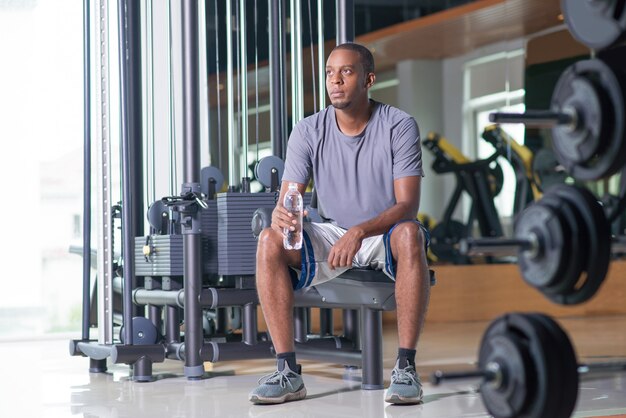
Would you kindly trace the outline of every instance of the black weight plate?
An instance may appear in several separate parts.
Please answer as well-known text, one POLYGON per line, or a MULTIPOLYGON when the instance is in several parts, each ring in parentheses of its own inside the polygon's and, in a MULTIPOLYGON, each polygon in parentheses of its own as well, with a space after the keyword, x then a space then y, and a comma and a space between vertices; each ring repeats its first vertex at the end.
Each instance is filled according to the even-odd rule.
POLYGON ((147 218, 150 225, 158 235, 166 233, 167 228, 169 220, 169 209, 160 199, 151 204, 147 212, 147 218))
POLYGON ((558 160, 573 177, 582 180, 596 180, 610 176, 620 170, 626 161, 626 134, 624 118, 625 100, 624 101, 625 90, 612 68, 599 59, 579 61, 567 68, 560 77, 553 92, 551 103, 552 110, 560 112, 566 110, 564 107, 574 107, 579 111, 578 126, 575 130, 568 126, 557 126, 552 129, 553 142, 555 154, 558 160), (584 86, 585 91, 595 92, 590 96, 577 94, 576 90, 584 86), (588 145, 584 138, 590 139, 588 145), (590 91, 589 86, 593 86, 590 91))
MULTIPOLYGON (((534 418, 545 417, 542 413, 549 402, 548 397, 549 382, 547 372, 547 361, 545 353, 542 349, 542 335, 538 334, 535 326, 527 319, 525 314, 511 313, 500 316, 492 322, 483 336, 480 346, 478 364, 480 370, 486 370, 495 341, 505 338, 509 338, 509 343, 506 347, 513 347, 519 354, 510 356, 510 360, 501 363, 504 376, 511 374, 511 366, 522 365, 524 373, 524 380, 516 383, 524 388, 524 401, 522 407, 512 415, 496 415, 502 412, 508 413, 503 406, 502 411, 493 407, 506 405, 508 401, 505 395, 505 390, 496 391, 492 383, 486 382, 481 385, 481 394, 486 407, 491 414, 497 417, 512 416, 526 418, 534 418), (515 358, 522 359, 522 363, 516 362, 515 358), (511 334, 517 338, 510 338, 511 334)), ((508 412, 513 412, 512 406, 509 402, 508 412)))
POLYGON ((615 44, 624 39, 626 32, 626 13, 623 0, 607 0, 603 1, 599 0, 592 1, 588 0, 561 0, 561 8, 564 18, 569 30, 576 39, 588 47, 594 49, 603 49, 615 44))
MULTIPOLYGON (((158 333, 156 328, 150 320, 144 317, 132 317, 133 345, 151 345, 156 344, 158 337, 158 333)), ((124 325, 120 329, 120 341, 124 343, 125 334, 124 325)))
POLYGON ((491 414, 497 417, 518 417, 527 407, 528 399, 533 396, 534 388, 530 387, 527 383, 534 374, 526 343, 515 334, 511 332, 506 331, 501 333, 491 333, 480 349, 479 368, 483 370, 491 363, 497 363, 500 368, 501 377, 499 383, 487 382, 481 384, 480 391, 486 407, 491 414))
POLYGON ((515 223, 515 238, 526 239, 533 235, 537 237, 539 247, 536 251, 522 250, 518 251, 518 264, 523 279, 530 285, 539 289, 552 283, 561 275, 567 262, 563 243, 571 237, 566 227, 566 222, 561 216, 558 211, 548 206, 535 203, 524 209, 517 217, 515 223))
POLYGON ((586 76, 578 76, 573 71, 564 75, 567 84, 562 84, 559 90, 555 90, 553 98, 553 105, 565 111, 569 109, 576 110, 578 120, 574 129, 566 125, 558 126, 553 129, 559 138, 567 138, 567 141, 559 140, 554 143, 556 151, 572 163, 579 164, 590 160, 597 154, 603 151, 603 125, 605 121, 603 109, 607 106, 608 100, 601 87, 596 85, 594 80, 586 76))
POLYGON ((456 264, 464 264, 469 263, 469 257, 462 255, 456 246, 462 238, 467 238, 466 226, 460 222, 455 220, 451 220, 445 223, 441 222, 431 231, 431 235, 430 248, 434 255, 441 261, 452 262, 456 264))
POLYGON ((282 179, 282 175, 284 170, 284 164, 283 160, 278 157, 274 156, 268 156, 261 159, 257 164, 255 168, 255 176, 264 186, 268 188, 272 186, 272 172, 276 170, 278 182, 278 188, 280 188, 280 183, 282 179))
POLYGON ((593 297, 605 279, 610 262, 611 246, 610 226, 602 208, 593 194, 586 189, 580 187, 565 185, 553 187, 550 192, 566 199, 577 208, 584 221, 582 225, 586 230, 587 241, 579 242, 583 252, 588 251, 583 271, 585 272, 571 293, 560 295, 547 295, 550 299, 557 303, 567 305, 583 303, 593 297))
POLYGON ((569 201, 551 193, 546 193, 538 203, 547 205, 558 211, 566 223, 570 238, 564 241, 565 250, 563 255, 567 257, 565 261, 565 267, 562 273, 552 282, 541 288, 540 291, 545 294, 554 294, 559 295, 565 293, 570 293, 578 281, 585 266, 586 254, 579 243, 587 241, 586 230, 583 226, 584 222, 582 215, 578 212, 578 208, 568 202, 569 201))
POLYGON ((558 407, 554 415, 555 418, 566 418, 570 417, 575 407, 577 401, 579 380, 578 367, 576 355, 570 339, 562 328, 551 318, 546 315, 537 313, 531 315, 532 319, 537 321, 544 329, 547 334, 549 344, 543 348, 550 351, 550 355, 554 360, 552 363, 556 369, 561 368, 557 373, 555 369, 557 391, 552 392, 556 398, 555 403, 558 407))
POLYGON ((220 170, 216 167, 212 166, 208 166, 201 169, 201 175, 200 173, 201 181, 201 192, 205 195, 210 199, 214 199, 214 196, 209 196, 209 184, 211 181, 214 185, 215 191, 216 194, 222 191, 224 183, 224 177, 220 170))

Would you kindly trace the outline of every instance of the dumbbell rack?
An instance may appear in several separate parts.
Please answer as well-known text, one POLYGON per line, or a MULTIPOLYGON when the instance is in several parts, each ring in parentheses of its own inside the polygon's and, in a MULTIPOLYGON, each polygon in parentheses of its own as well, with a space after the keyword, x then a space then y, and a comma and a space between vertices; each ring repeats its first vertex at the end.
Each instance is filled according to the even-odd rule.
MULTIPOLYGON (((518 123, 551 128, 554 152, 561 165, 577 180, 601 180, 621 172, 620 192, 615 205, 605 209, 589 191, 580 187, 561 185, 547 191, 542 198, 522 211, 516 220, 514 239, 468 240, 462 244, 465 254, 508 254, 517 251, 519 266, 524 280, 553 302, 568 305, 583 303, 595 295, 601 286, 608 271, 611 253, 623 251, 624 237, 612 238, 610 226, 626 209, 626 62, 623 58, 626 54, 626 12, 624 2, 561 0, 562 11, 569 29, 577 40, 596 51, 595 58, 577 62, 565 70, 556 85, 549 110, 529 111, 522 114, 490 114, 491 121, 499 123, 518 123)), ((435 384, 447 379, 481 378, 480 390, 487 410, 495 417, 570 417, 577 404, 579 374, 626 370, 626 362, 578 364, 573 347, 567 335, 554 320, 545 315, 512 313, 501 316, 491 323, 481 341, 477 372, 448 373, 436 372, 431 379, 435 384)))

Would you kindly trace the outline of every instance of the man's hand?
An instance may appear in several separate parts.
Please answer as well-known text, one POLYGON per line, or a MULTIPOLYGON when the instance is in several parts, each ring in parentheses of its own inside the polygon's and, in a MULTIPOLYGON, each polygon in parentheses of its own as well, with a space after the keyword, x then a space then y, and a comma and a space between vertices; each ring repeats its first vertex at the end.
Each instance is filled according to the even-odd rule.
POLYGON ((352 267, 352 260, 361 247, 364 233, 360 228, 354 227, 346 232, 335 244, 331 249, 327 261, 331 269, 339 267, 352 267))
MULTIPOLYGON (((287 228, 294 231, 297 224, 297 218, 285 208, 281 205, 277 205, 274 209, 272 213, 272 219, 271 228, 281 233, 284 233, 284 229, 287 228)), ((303 210, 303 216, 307 216, 308 212, 307 210, 303 210)))

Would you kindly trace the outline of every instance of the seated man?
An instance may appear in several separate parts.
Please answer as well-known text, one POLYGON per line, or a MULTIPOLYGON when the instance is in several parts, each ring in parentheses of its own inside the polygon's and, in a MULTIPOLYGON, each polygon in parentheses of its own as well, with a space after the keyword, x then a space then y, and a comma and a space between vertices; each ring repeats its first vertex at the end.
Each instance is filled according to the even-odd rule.
POLYGON ((422 399, 421 383, 415 369, 416 347, 429 300, 430 282, 425 252, 426 230, 415 220, 419 205, 422 170, 420 138, 417 124, 411 116, 395 108, 369 99, 368 91, 375 81, 373 56, 368 49, 358 44, 347 43, 337 46, 331 53, 326 64, 326 87, 332 105, 298 123, 290 136, 279 201, 272 214, 272 226, 262 231, 257 248, 256 276, 259 298, 277 356, 277 371, 261 380, 260 386, 251 392, 249 399, 255 403, 278 403, 305 398, 306 392, 294 351, 293 318, 294 290, 333 279, 353 266, 380 269, 395 280, 399 343, 398 357, 385 400, 392 403, 419 403, 422 399), (301 250, 284 250, 283 245, 283 228, 291 228, 297 222, 281 203, 290 183, 297 183, 302 194, 312 175, 316 189, 320 216, 328 222, 304 224, 304 240, 301 250))

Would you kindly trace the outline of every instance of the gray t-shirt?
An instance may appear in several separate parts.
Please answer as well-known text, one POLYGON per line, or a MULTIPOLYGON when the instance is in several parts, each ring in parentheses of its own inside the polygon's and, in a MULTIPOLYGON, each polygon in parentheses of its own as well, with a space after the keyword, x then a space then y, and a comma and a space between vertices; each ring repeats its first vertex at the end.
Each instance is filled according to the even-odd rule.
POLYGON ((423 176, 420 137, 417 124, 413 117, 398 109, 382 103, 374 102, 374 107, 371 118, 363 132, 355 137, 342 134, 336 123, 335 110, 332 105, 321 111, 300 121, 293 129, 288 143, 285 167, 282 180, 307 184, 312 174, 318 198, 318 209, 320 216, 345 229, 374 218, 396 203, 393 180, 408 176, 423 176))

